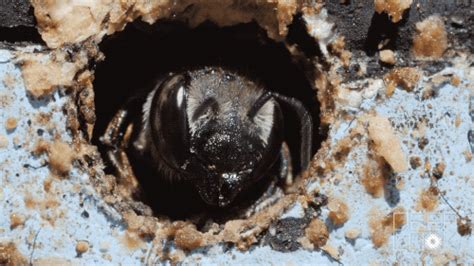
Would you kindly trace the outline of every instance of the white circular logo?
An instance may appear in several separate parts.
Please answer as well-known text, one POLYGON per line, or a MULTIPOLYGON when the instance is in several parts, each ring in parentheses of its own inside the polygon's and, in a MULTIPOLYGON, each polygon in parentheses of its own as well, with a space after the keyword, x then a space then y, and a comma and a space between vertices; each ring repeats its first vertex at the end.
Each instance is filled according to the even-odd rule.
POLYGON ((425 246, 429 249, 433 250, 439 248, 441 245, 441 239, 437 234, 431 233, 433 234, 429 234, 425 239, 425 246))

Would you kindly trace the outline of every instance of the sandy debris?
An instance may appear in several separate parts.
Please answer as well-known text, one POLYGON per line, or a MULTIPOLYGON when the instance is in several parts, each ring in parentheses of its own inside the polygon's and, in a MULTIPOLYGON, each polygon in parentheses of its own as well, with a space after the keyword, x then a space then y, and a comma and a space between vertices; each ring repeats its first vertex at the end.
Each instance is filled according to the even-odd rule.
POLYGON ((414 0, 374 0, 375 11, 380 14, 380 13, 385 12, 390 16, 393 23, 395 23, 399 22, 402 18, 403 14, 405 10, 409 9, 413 1, 414 0))
POLYGON ((6 121, 5 123, 5 127, 7 131, 12 131, 16 128, 18 124, 17 119, 13 117, 9 117, 6 121))
POLYGON ((21 254, 20 254, 15 245, 16 244, 10 243, 0 243, 0 265, 28 265, 27 259, 21 254))
POLYGON ((75 160, 77 155, 71 145, 65 142, 60 141, 56 141, 52 143, 48 143, 42 140, 35 145, 35 147, 32 154, 39 155, 46 152, 48 153, 48 158, 50 170, 54 173, 60 175, 67 175, 71 168, 73 160, 75 160))
POLYGON ((438 205, 439 194, 439 190, 435 187, 429 187, 429 188, 422 191, 420 195, 419 203, 419 207, 424 210, 427 211, 432 211, 436 209, 438 205))
POLYGON ((10 216, 10 228, 13 229, 19 226, 24 225, 26 219, 25 218, 23 215, 15 213, 12 213, 10 216))
POLYGON ((432 171, 434 177, 438 179, 442 178, 446 168, 446 164, 444 162, 440 162, 436 164, 434 169, 432 171))
POLYGON ((361 232, 360 229, 356 228, 351 228, 345 231, 345 237, 348 239, 352 240, 356 239, 360 236, 361 232))
POLYGON ((47 44, 51 48, 57 48, 72 43, 78 43, 90 39, 98 43, 105 34, 109 35, 122 30, 128 22, 140 18, 147 23, 152 24, 162 18, 173 18, 177 20, 186 21, 192 28, 207 20, 211 21, 220 26, 226 26, 255 21, 265 30, 271 38, 282 39, 287 33, 287 25, 291 23, 293 16, 298 10, 299 6, 296 0, 282 0, 278 1, 270 0, 248 0, 242 1, 238 0, 212 1, 191 0, 179 1, 152 1, 131 0, 127 1, 69 1, 65 4, 61 1, 32 1, 33 6, 40 33, 47 44))
POLYGON ((38 53, 21 54, 19 57, 22 69, 22 75, 27 91, 34 97, 40 97, 48 95, 55 91, 60 86, 72 86, 77 72, 81 69, 86 66, 88 60, 85 55, 79 54, 75 57, 76 61, 72 62, 69 61, 67 53, 63 51, 56 50, 48 54, 38 53))
POLYGON ((176 245, 180 248, 186 250, 192 250, 196 248, 201 246, 203 242, 203 238, 202 233, 197 230, 196 229, 194 225, 189 225, 177 230, 174 240, 176 245))
POLYGON ((0 149, 2 148, 6 148, 8 145, 8 138, 5 136, 0 134, 0 149))
POLYGON ((457 229, 458 233, 462 236, 466 236, 471 235, 472 231, 472 223, 470 219, 466 217, 458 217, 457 222, 457 229))
POLYGON ((77 241, 75 249, 78 254, 82 254, 87 252, 89 249, 89 243, 87 241, 81 240, 79 241, 77 241))
POLYGON ((391 125, 388 119, 384 117, 378 116, 373 116, 369 118, 369 127, 368 125, 369 138, 373 141, 375 149, 376 154, 384 158, 385 160, 392 168, 397 173, 406 171, 408 168, 408 163, 405 155, 401 147, 401 144, 399 139, 395 134, 391 125))
POLYGON ((322 220, 318 219, 313 219, 306 229, 305 230, 305 235, 308 240, 315 246, 313 247, 319 248, 325 245, 328 239, 329 235, 328 230, 326 225, 322 220))
POLYGON ((13 88, 16 82, 16 77, 11 74, 7 74, 9 73, 5 74, 4 78, 3 79, 3 83, 5 87, 9 88, 13 88))
POLYGON ((463 154, 467 162, 469 162, 472 160, 473 156, 474 155, 470 152, 472 151, 467 150, 463 152, 463 154))
POLYGON ((349 209, 347 205, 343 200, 331 197, 330 196, 329 202, 327 206, 330 211, 329 213, 329 217, 331 221, 334 225, 341 225, 345 223, 349 218, 349 209))
POLYGON ((384 62, 385 63, 393 65, 396 63, 396 59, 395 54, 392 50, 386 49, 385 50, 381 50, 379 53, 380 61, 384 62))
POLYGON ((379 211, 375 210, 371 210, 369 221, 370 232, 372 241, 375 247, 380 247, 387 243, 390 236, 403 226, 406 222, 406 215, 405 211, 403 207, 398 207, 394 209, 390 213, 386 215, 382 215, 379 211))
POLYGON ((439 16, 433 15, 420 22, 416 23, 416 33, 413 40, 413 44, 412 51, 416 57, 423 57, 440 58, 444 53, 448 46, 447 34, 445 28, 443 20, 439 16))
POLYGON ((380 158, 373 158, 368 160, 361 170, 362 170, 360 174, 361 178, 361 183, 364 187, 366 191, 370 194, 375 197, 381 197, 384 191, 384 186, 386 182, 385 177, 386 173, 386 169, 385 165, 384 160, 380 158))
POLYGON ((327 244, 322 247, 321 246, 321 250, 325 251, 328 255, 337 260, 339 260, 341 255, 339 252, 339 250, 335 247, 327 243, 327 244))
POLYGON ((70 144, 60 141, 56 141, 50 145, 49 150, 49 165, 52 170, 57 173, 63 175, 67 174, 70 170, 72 166, 72 162, 76 157, 76 155, 70 144))
POLYGON ((412 91, 418 83, 422 75, 422 74, 418 69, 411 67, 403 67, 401 68, 396 68, 391 71, 384 76, 384 80, 386 85, 386 92, 387 96, 391 96, 395 90, 396 86, 400 86, 407 91, 412 91))

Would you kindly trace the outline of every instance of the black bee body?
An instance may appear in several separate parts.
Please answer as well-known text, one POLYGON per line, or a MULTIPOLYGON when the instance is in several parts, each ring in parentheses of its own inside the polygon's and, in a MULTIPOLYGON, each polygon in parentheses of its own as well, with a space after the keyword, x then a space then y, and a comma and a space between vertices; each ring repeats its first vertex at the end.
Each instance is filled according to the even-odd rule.
MULTIPOLYGON (((301 128, 297 129, 302 137, 300 148, 300 168, 304 169, 308 165, 311 153, 312 122, 311 117, 299 101, 271 92, 249 79, 234 72, 217 67, 208 67, 176 74, 171 74, 157 82, 155 86, 140 103, 140 121, 135 121, 132 135, 125 142, 127 120, 132 120, 126 107, 116 115, 103 138, 103 142, 109 146, 109 156, 119 173, 124 167, 120 161, 124 153, 121 149, 127 149, 132 156, 138 157, 154 170, 156 177, 171 182, 184 182, 192 185, 206 204, 221 207, 229 205, 239 193, 248 189, 264 178, 272 178, 268 175, 281 159, 281 151, 285 138, 285 122, 284 108, 291 108, 299 116, 301 128)), ((136 109, 137 103, 129 105, 136 109)))

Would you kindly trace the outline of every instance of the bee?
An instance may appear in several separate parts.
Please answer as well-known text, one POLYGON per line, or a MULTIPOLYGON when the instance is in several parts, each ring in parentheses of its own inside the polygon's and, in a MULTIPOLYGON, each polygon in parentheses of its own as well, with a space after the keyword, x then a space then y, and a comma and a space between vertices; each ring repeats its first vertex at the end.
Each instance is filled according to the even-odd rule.
POLYGON ((312 134, 313 126, 311 116, 299 100, 273 92, 257 82, 235 71, 219 67, 202 67, 177 73, 169 73, 157 81, 152 89, 144 95, 131 99, 114 116, 101 139, 107 150, 107 156, 120 178, 133 174, 128 160, 129 155, 139 159, 153 170, 154 177, 164 182, 185 183, 191 186, 199 195, 205 204, 222 208, 232 203, 239 194, 246 191, 262 179, 275 178, 270 172, 279 164, 279 178, 285 178, 289 161, 298 162, 297 169, 305 169, 311 160, 312 134), (289 158, 289 153, 283 150, 287 131, 297 130, 301 139, 296 147, 298 158, 289 158), (285 119, 294 119, 298 120, 298 128, 285 129, 285 119), (295 116, 288 116, 284 110, 290 110, 295 116))

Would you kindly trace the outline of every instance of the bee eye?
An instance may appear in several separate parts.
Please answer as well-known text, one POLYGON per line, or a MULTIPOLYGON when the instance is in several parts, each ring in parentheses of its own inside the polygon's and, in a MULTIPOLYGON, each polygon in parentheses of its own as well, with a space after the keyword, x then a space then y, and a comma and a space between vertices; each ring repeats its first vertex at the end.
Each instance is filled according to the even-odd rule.
POLYGON ((151 130, 151 137, 155 146, 160 154, 166 154, 162 159, 172 168, 179 169, 184 165, 188 156, 189 144, 188 121, 186 110, 186 95, 187 77, 184 75, 173 75, 166 80, 159 84, 155 92, 151 101, 151 105, 149 117, 149 121, 151 130))

